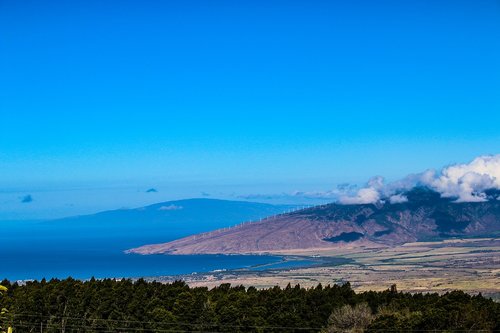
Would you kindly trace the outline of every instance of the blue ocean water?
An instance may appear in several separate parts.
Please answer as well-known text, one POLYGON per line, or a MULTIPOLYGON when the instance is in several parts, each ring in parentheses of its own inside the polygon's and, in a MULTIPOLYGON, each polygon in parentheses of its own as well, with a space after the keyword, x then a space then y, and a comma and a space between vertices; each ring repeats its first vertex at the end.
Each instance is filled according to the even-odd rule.
POLYGON ((196 272, 205 272, 216 270, 244 268, 281 262, 281 258, 270 256, 253 256, 241 255, 235 256, 213 255, 190 255, 186 256, 164 255, 151 255, 147 256, 132 254, 123 254, 124 250, 147 243, 163 242, 180 237, 185 235, 172 235, 168 237, 151 234, 117 234, 112 231, 101 233, 90 233, 81 231, 68 233, 42 227, 35 223, 14 224, 11 225, 4 223, 0 235, 0 279, 19 280, 61 278, 71 277, 81 279, 95 278, 149 277, 167 275, 190 274, 196 272))

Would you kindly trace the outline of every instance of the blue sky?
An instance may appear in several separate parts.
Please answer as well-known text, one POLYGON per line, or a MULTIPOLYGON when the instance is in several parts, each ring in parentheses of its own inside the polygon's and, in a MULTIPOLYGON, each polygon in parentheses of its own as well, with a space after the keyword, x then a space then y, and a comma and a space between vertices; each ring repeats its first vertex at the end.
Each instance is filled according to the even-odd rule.
POLYGON ((500 152, 500 3, 496 1, 218 1, 0 1, 0 201, 8 218, 43 215, 65 199, 69 190, 74 193, 61 214, 139 204, 160 199, 200 196, 202 191, 221 197, 260 193, 279 193, 296 190, 325 190, 344 182, 361 183, 377 173, 394 180, 407 174, 500 152), (134 194, 150 187, 164 188, 157 197, 134 198, 134 194), (18 197, 32 193, 34 202, 22 205, 18 197), (85 191, 104 189, 98 202, 85 191), (33 213, 22 215, 29 205, 36 208, 33 213), (41 193, 52 193, 45 203, 41 193))

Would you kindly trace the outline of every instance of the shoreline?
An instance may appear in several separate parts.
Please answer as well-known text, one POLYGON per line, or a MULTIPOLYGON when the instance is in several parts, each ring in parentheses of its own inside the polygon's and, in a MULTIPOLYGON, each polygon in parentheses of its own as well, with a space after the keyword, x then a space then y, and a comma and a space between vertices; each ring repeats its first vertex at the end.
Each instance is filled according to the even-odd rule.
POLYGON ((273 253, 274 256, 283 256, 283 262, 291 262, 306 259, 318 264, 264 270, 240 269, 185 275, 149 277, 145 279, 166 282, 182 280, 192 287, 214 287, 223 283, 264 288, 299 284, 306 287, 312 287, 320 284, 341 284, 349 281, 355 290, 360 292, 370 290, 385 290, 395 283, 399 290, 409 292, 433 292, 442 293, 454 290, 461 290, 474 294, 481 293, 500 301, 500 238, 483 238, 481 239, 472 239, 450 240, 438 242, 423 242, 409 243, 396 247, 377 250, 352 251, 324 252, 322 256, 312 255, 288 255, 273 253), (341 257, 352 261, 338 264, 329 260, 341 257))
MULTIPOLYGON (((141 278, 149 281, 170 282, 181 280, 194 287, 214 287, 224 283, 262 288, 300 284, 305 287, 350 282, 354 290, 361 292, 369 290, 384 290, 396 283, 398 290, 410 292, 436 292, 441 293, 458 289, 470 293, 482 293, 500 300, 500 238, 477 238, 475 239, 458 239, 433 242, 414 242, 391 248, 348 248, 323 250, 311 249, 302 251, 286 252, 206 255, 219 257, 250 256, 274 256, 277 260, 232 268, 228 268, 221 264, 218 268, 206 271, 193 269, 191 273, 160 275, 145 275, 141 278)), ((113 279, 129 278, 136 281, 142 277, 126 277, 120 276, 113 279)), ((179 257, 191 255, 176 254, 171 257, 179 257)), ((164 256, 163 253, 151 256, 164 256)), ((23 281, 34 281, 28 278, 23 281)))

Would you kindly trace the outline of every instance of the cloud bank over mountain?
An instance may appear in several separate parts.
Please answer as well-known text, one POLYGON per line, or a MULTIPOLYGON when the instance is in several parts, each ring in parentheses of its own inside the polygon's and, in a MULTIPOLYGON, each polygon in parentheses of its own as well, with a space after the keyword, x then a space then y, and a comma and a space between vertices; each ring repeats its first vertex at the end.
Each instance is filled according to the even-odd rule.
POLYGON ((430 188, 441 194, 442 197, 455 198, 457 202, 479 202, 488 200, 487 191, 493 189, 500 190, 500 154, 495 155, 487 155, 478 157, 468 164, 457 164, 446 167, 439 171, 430 169, 418 174, 412 174, 398 181, 386 184, 383 177, 377 176, 369 180, 366 186, 354 192, 347 192, 339 196, 339 202, 345 204, 360 204, 373 203, 383 200, 388 200, 392 203, 399 203, 407 201, 404 192, 417 186, 425 186, 430 188))

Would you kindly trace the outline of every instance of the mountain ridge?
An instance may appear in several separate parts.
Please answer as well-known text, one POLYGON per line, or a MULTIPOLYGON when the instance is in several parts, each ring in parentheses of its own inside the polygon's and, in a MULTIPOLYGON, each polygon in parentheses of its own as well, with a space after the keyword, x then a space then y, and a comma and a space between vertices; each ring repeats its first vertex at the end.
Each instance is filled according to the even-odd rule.
POLYGON ((154 241, 162 237, 171 239, 185 236, 194 233, 203 232, 218 228, 227 227, 239 223, 281 213, 294 207, 287 205, 275 205, 243 201, 236 201, 207 198, 196 198, 161 202, 142 207, 127 209, 118 209, 89 214, 39 222, 37 227, 50 229, 58 232, 87 233, 97 233, 116 236, 123 235, 131 235, 138 240, 143 238, 143 242, 154 241))
POLYGON ((224 254, 257 253, 311 249, 332 249, 346 247, 383 247, 400 245, 408 242, 445 239, 455 237, 475 237, 498 234, 500 217, 500 202, 497 198, 483 202, 453 202, 454 198, 442 198, 439 193, 427 188, 418 187, 403 193, 409 201, 398 203, 383 201, 372 204, 343 205, 335 203, 308 208, 294 212, 271 217, 261 221, 238 226, 230 229, 219 229, 208 233, 191 236, 166 243, 148 245, 129 250, 128 253, 151 254, 209 254, 219 253, 224 254))

